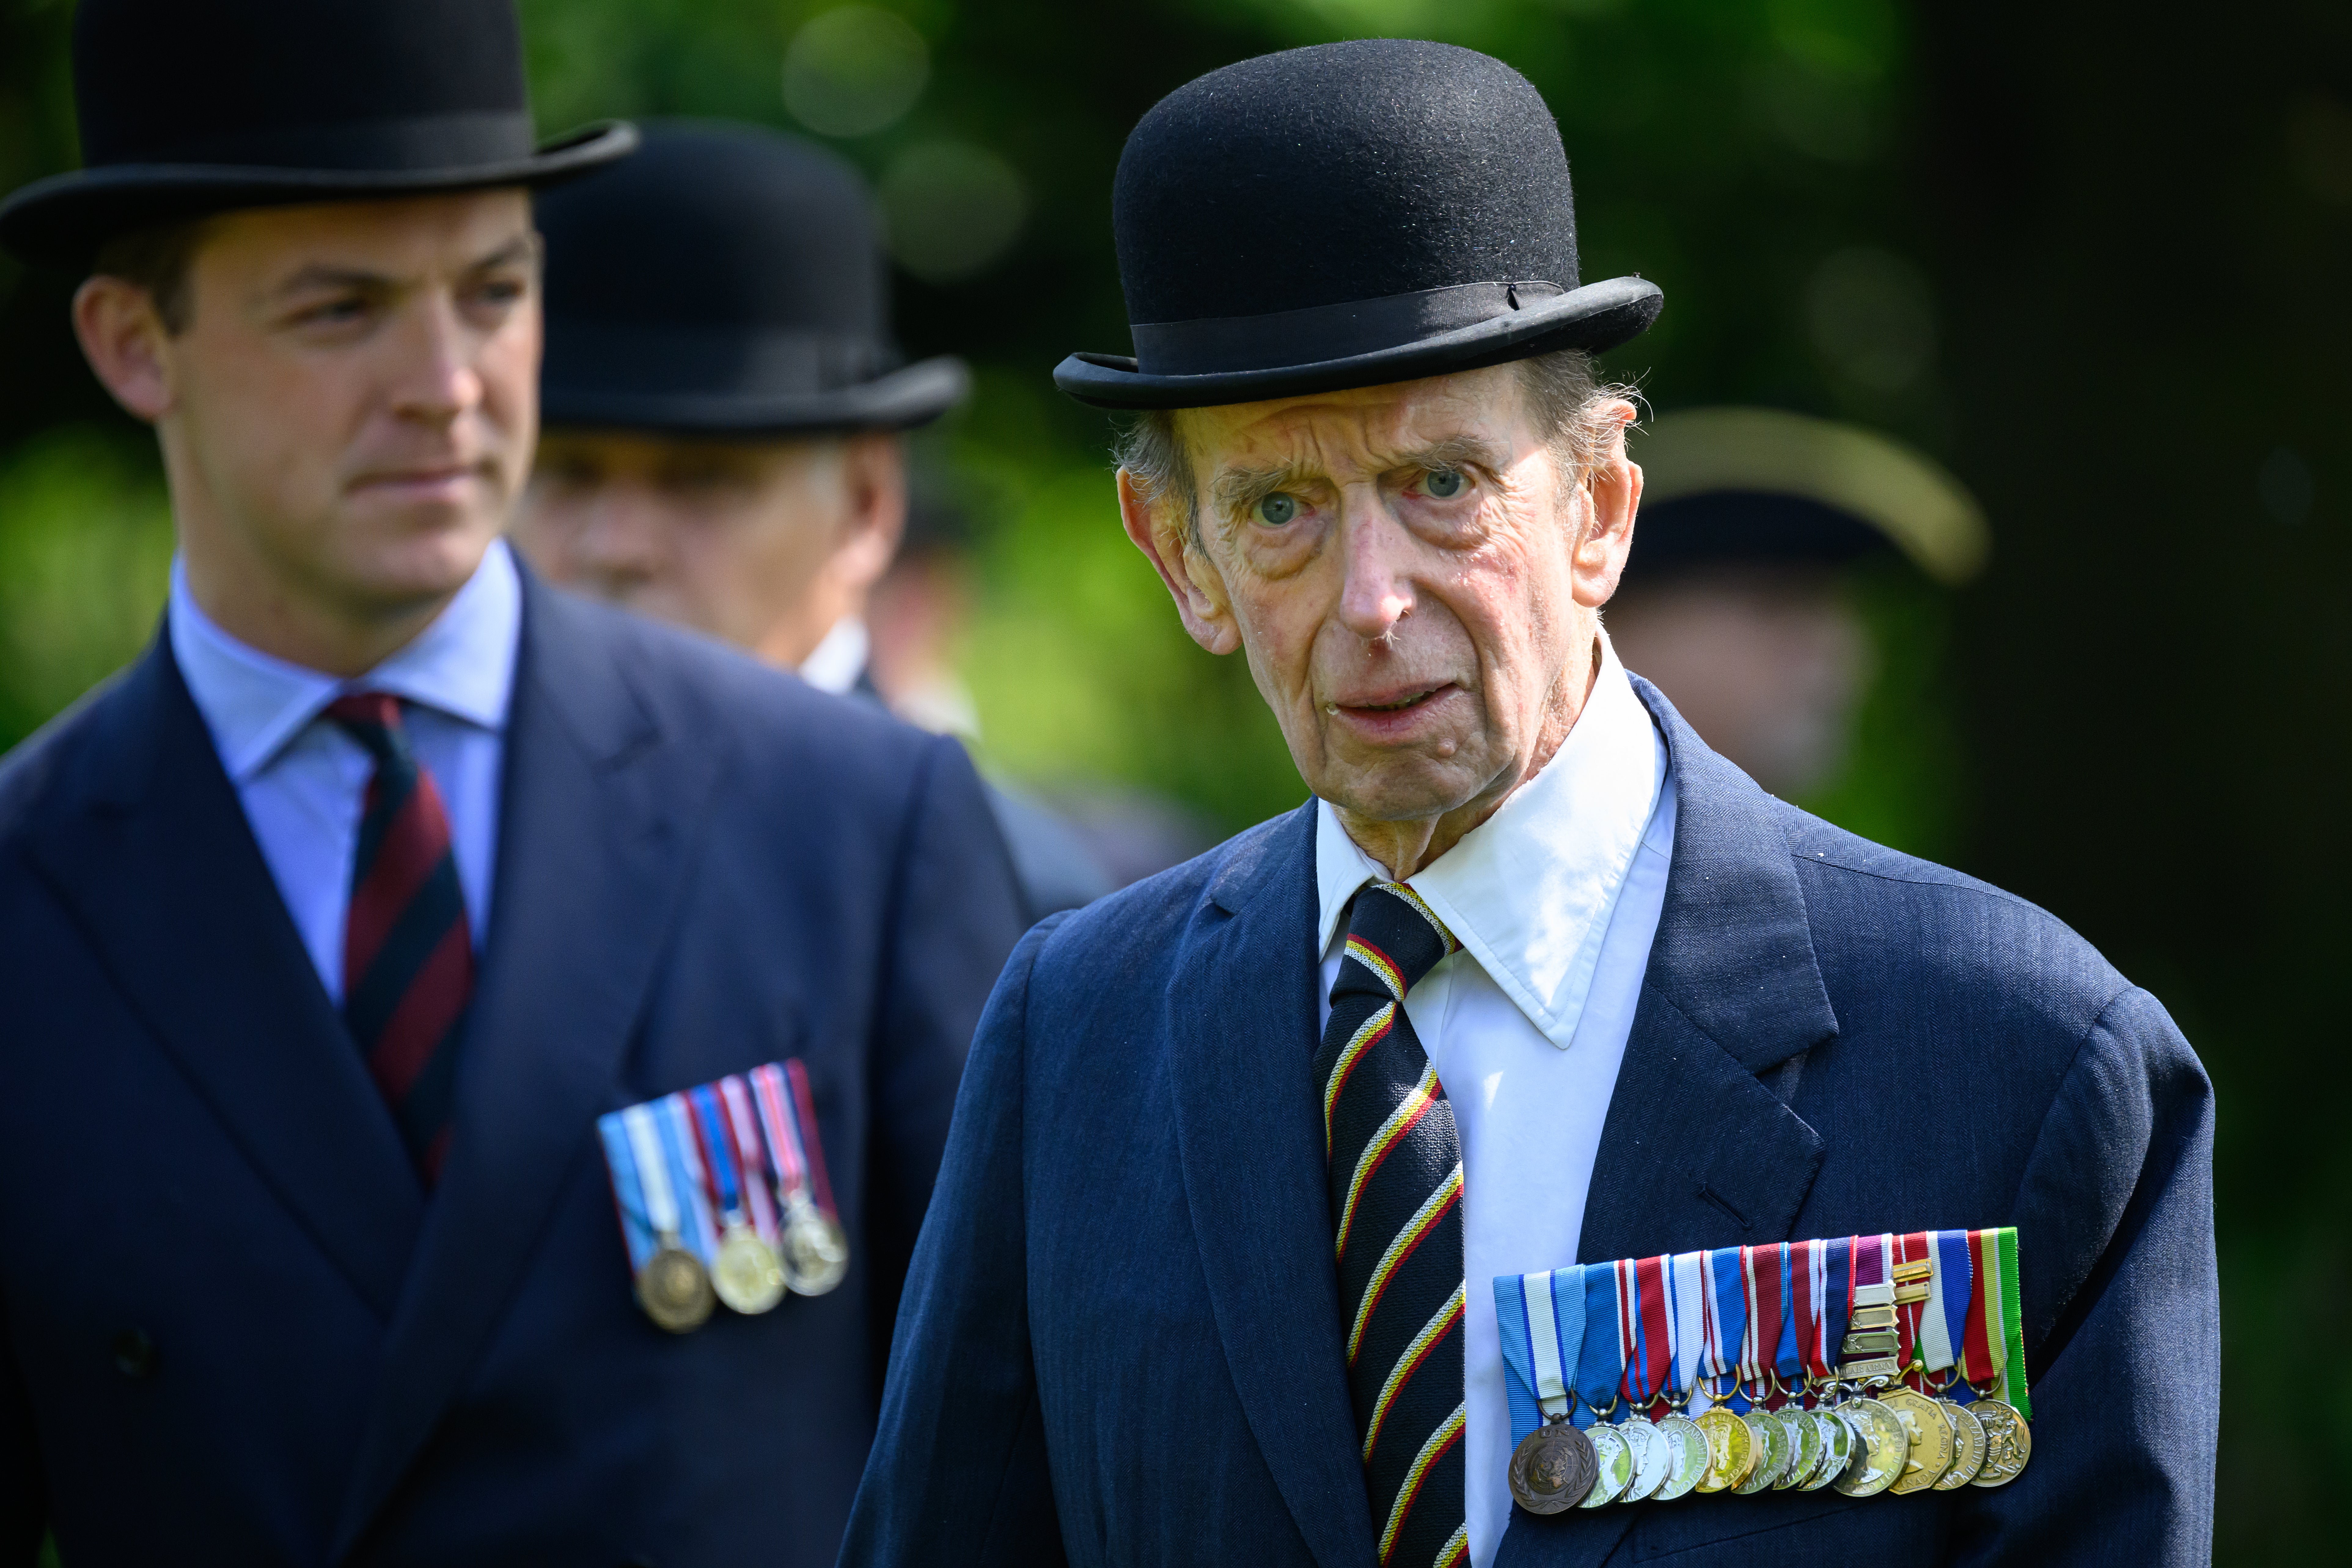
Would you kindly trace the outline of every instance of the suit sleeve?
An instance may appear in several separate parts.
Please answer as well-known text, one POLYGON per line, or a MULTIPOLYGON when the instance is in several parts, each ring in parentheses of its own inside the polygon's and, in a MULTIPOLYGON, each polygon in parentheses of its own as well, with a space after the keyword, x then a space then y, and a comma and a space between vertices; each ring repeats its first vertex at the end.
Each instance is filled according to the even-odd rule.
POLYGON ((1034 929, 1015 952, 989 1004, 962 1089, 934 1204, 915 1254, 894 1341, 878 1433, 856 1501, 841 1559, 843 1566, 955 1563, 963 1568, 1030 1568, 1066 1561, 1054 1505, 1029 1331, 1024 1170, 1024 1086, 1033 970, 1060 916, 1034 929))
MULTIPOLYGON (((980 782, 961 743, 943 738, 929 742, 903 835, 892 899, 878 1010, 878 1036, 869 1059, 872 1130, 867 1147, 866 1255, 871 1276, 872 1345, 888 1344, 909 1258, 931 1195, 972 1034, 1005 960, 1026 924, 1010 858, 980 782)), ((872 1372, 878 1388, 884 1370, 878 1360, 872 1372)))
POLYGON ((2211 1196, 2212 1092, 2201 1066, 2168 1016, 2148 994, 2133 989, 2112 1003, 2084 1041, 2039 1133, 2018 1197, 2021 1304, 2036 1446, 2025 1473, 2006 1488, 1978 1493, 1954 1540, 1956 1561, 1975 1563, 2114 1563, 2138 1568, 2186 1568, 2210 1561, 2218 1436, 2219 1304, 2211 1196))

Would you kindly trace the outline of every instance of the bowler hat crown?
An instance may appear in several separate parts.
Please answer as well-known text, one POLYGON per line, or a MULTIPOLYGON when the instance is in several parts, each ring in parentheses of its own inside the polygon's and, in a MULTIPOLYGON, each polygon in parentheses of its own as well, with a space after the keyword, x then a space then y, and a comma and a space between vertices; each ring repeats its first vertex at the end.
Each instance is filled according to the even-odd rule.
POLYGON ((537 212, 547 247, 546 339, 541 411, 547 423, 715 435, 910 425, 945 410, 966 388, 961 366, 946 359, 902 368, 889 335, 887 275, 873 200, 860 174, 836 154, 793 137, 749 126, 676 124, 649 126, 640 153, 621 165, 550 194, 537 212))
POLYGON ((1150 110, 1128 140, 1114 183, 1114 229, 1136 357, 1076 355, 1055 374, 1063 388, 1089 402, 1134 406, 1216 403, 1399 380, 1565 347, 1606 348, 1640 331, 1657 312, 1659 291, 1635 278, 1581 289, 1570 170, 1556 123, 1536 88, 1503 61, 1455 46, 1410 39, 1372 39, 1304 47, 1242 61, 1191 81, 1150 110))
POLYGON ((535 152, 519 25, 509 0, 81 0, 73 23, 73 68, 84 169, 26 186, 0 206, 0 241, 34 258, 78 265, 111 233, 238 206, 533 183, 622 156, 635 142, 628 127, 602 127, 535 152))

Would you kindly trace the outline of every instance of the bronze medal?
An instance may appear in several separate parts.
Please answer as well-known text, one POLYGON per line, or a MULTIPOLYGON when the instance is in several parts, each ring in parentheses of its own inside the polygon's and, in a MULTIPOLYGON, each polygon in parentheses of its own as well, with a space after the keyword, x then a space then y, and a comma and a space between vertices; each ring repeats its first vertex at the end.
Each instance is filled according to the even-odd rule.
POLYGON ((1652 1500, 1675 1500, 1693 1491, 1706 1471, 1709 1455, 1706 1436, 1694 1420, 1676 1412, 1662 1418, 1654 1424, 1672 1449, 1672 1467, 1666 1483, 1652 1495, 1652 1500))
POLYGON ((710 1317, 715 1299, 709 1276, 700 1261, 679 1245, 676 1235, 665 1233, 655 1253, 635 1274, 635 1292, 642 1308, 656 1325, 674 1333, 687 1333, 701 1326, 710 1317))
POLYGON ((1937 1490, 1954 1490, 1969 1483, 1980 1472, 1986 1455, 1986 1436, 1982 1425, 1969 1407, 1948 1400, 1939 1400, 1944 1414, 1953 1427, 1955 1441, 1953 1462, 1934 1485, 1937 1490))
POLYGON ((1556 1514, 1579 1505, 1591 1489, 1598 1477, 1597 1457, 1591 1439, 1564 1416, 1546 1423, 1517 1444, 1506 1470, 1512 1497, 1520 1508, 1538 1516, 1556 1514))
POLYGON ((1880 1395, 1880 1402, 1894 1413, 1906 1428, 1909 1442, 1905 1468, 1889 1489, 1896 1495, 1910 1495, 1932 1488, 1950 1466, 1954 1452, 1954 1434, 1938 1401, 1906 1386, 1897 1385, 1880 1395))
POLYGON ((1890 1488, 1902 1475, 1908 1458, 1910 1442, 1907 1429, 1894 1412, 1877 1399, 1865 1396, 1852 1399, 1838 1406, 1838 1412, 1853 1429, 1858 1441, 1846 1470, 1832 1483, 1842 1494, 1856 1498, 1875 1496, 1890 1488))
POLYGON ((837 1222, 803 1196, 792 1201, 783 1231, 780 1259, 785 1285, 795 1293, 811 1297, 824 1295, 837 1287, 845 1276, 849 1254, 846 1237, 837 1222))
POLYGON ((1635 1417, 1618 1428, 1633 1454, 1634 1470, 1633 1479, 1618 1500, 1628 1503, 1651 1499, 1672 1474, 1673 1458, 1671 1444, 1654 1424, 1644 1418, 1635 1417))
POLYGON ((1998 1399, 1985 1398, 1970 1406, 1986 1434, 1987 1450, 1984 1465, 1969 1484, 1988 1488, 1999 1487, 2017 1478, 2030 1459, 2032 1442, 2029 1426, 2014 1407, 1998 1399))
POLYGON ((1740 1416, 1753 1433, 1757 1461, 1748 1477, 1733 1489, 1738 1495, 1751 1495, 1769 1489, 1785 1470, 1794 1453, 1794 1445, 1785 1426, 1776 1414, 1760 1409, 1753 1409, 1740 1416))
POLYGON ((1815 1491, 1832 1485, 1844 1472, 1850 1464, 1854 1446, 1853 1429, 1834 1412, 1827 1408, 1817 1408, 1807 1413, 1819 1436, 1822 1454, 1819 1467, 1799 1485, 1805 1491, 1815 1491))
POLYGON ((1586 1433, 1595 1452, 1597 1479, 1578 1506, 1584 1509, 1599 1508, 1615 1500, 1630 1486, 1634 1469, 1631 1449, 1615 1427, 1598 1424, 1586 1433))
POLYGON ((1791 1404, 1776 1414, 1791 1439, 1792 1456, 1790 1463, 1773 1484, 1773 1489, 1790 1489, 1800 1486, 1819 1469, 1822 1456, 1822 1439, 1818 1426, 1811 1419, 1811 1414, 1791 1404))
POLYGON ((753 1316, 774 1309, 785 1293, 784 1273, 773 1249, 747 1225, 738 1223, 728 1227, 720 1241, 711 1276, 711 1287, 719 1300, 738 1313, 753 1316))
POLYGON ((1695 1420, 1706 1440, 1709 1452, 1708 1467, 1697 1485, 1697 1490, 1706 1493, 1721 1492, 1736 1487, 1748 1477, 1757 1460, 1753 1431, 1726 1406, 1717 1405, 1695 1420))

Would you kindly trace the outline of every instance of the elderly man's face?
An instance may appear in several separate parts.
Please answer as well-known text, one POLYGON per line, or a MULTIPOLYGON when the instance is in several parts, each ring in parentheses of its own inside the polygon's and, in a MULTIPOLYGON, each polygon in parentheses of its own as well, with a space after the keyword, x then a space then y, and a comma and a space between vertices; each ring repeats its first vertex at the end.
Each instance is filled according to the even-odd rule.
POLYGON ((1406 384, 1182 413, 1177 425, 1201 495, 1198 544, 1188 542, 1180 500, 1146 505, 1124 474, 1121 493, 1129 532, 1161 568, 1193 637, 1213 652, 1241 647, 1309 786, 1358 824, 1429 822, 1460 812, 1481 816, 1549 758, 1580 710, 1592 676, 1598 607, 1616 587, 1640 481, 1618 443, 1584 483, 1558 465, 1511 366, 1406 384))

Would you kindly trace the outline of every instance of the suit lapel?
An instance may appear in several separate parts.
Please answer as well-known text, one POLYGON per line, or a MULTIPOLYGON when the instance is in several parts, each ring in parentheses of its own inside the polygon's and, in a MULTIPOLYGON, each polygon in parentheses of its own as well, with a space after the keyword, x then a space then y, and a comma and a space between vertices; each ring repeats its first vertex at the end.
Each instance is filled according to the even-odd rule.
POLYGON ((1310 1067, 1318 1032, 1312 803, 1237 845, 1186 938, 1179 986, 1169 1001, 1181 1158, 1189 1204, 1220 1334, 1248 1424, 1303 1536, 1325 1568, 1367 1563, 1375 1555, 1354 1417, 1346 1384, 1323 1152, 1310 1067))
POLYGON ((499 868, 489 940, 462 1048, 455 1134, 387 1351, 381 1384, 339 1528, 334 1557, 349 1552, 454 1396, 506 1310, 561 1189, 594 1153, 593 1119, 606 1110, 690 861, 688 837, 720 769, 716 750, 664 735, 585 610, 526 579, 524 637, 506 749, 499 868))
POLYGON ((381 1318, 393 1317, 423 1216, 422 1193, 384 1106, 313 968, 164 639, 162 636, 100 705, 89 747, 75 763, 85 773, 65 783, 79 809, 62 812, 51 830, 29 837, 30 854, 98 950, 121 992, 282 1203, 381 1318))

